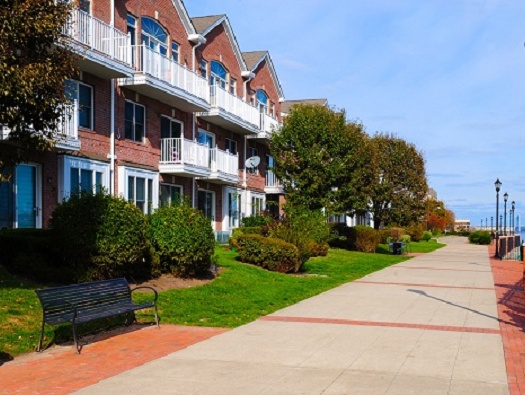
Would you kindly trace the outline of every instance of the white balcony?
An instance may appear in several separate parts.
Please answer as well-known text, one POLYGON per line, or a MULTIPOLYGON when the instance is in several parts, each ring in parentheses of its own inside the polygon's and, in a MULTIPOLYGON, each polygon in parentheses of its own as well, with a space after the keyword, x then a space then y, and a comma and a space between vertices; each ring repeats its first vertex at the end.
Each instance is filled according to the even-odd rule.
POLYGON ((239 181, 239 159, 237 154, 232 154, 227 151, 221 150, 217 148, 210 149, 211 159, 211 170, 210 181, 214 181, 222 183, 226 183, 237 184, 239 181))
POLYGON ((201 112, 196 115, 210 122, 220 126, 230 131, 243 135, 255 135, 259 132, 260 116, 258 109, 222 88, 217 86, 211 86, 210 90, 211 110, 207 112, 201 112))
POLYGON ((284 193, 284 189, 283 186, 281 186, 279 181, 275 174, 271 170, 267 170, 266 174, 265 189, 264 188, 265 193, 270 194, 280 194, 284 193))
POLYGON ((118 79, 119 86, 126 87, 146 96, 153 98, 176 108, 189 112, 207 111, 210 109, 208 84, 206 80, 187 68, 144 45, 132 47, 133 66, 135 70, 132 77, 118 79))
POLYGON ((197 142, 182 138, 165 138, 161 140, 161 158, 159 164, 159 172, 163 173, 194 177, 208 177, 211 173, 211 163, 210 150, 208 146, 197 142))
POLYGON ((180 138, 166 138, 161 140, 161 158, 159 164, 159 171, 162 173, 194 177, 198 177, 209 180, 210 182, 227 183, 237 184, 239 180, 239 162, 238 155, 221 150, 216 147, 210 149, 207 145, 186 139, 180 138))
POLYGON ((80 69, 104 78, 116 78, 132 75, 131 50, 131 39, 129 35, 111 26, 83 11, 75 8, 72 12, 70 22, 64 28, 63 33, 70 38, 69 44, 73 51, 81 57, 78 63, 80 69))
MULTIPOLYGON (((78 106, 76 100, 72 104, 63 106, 62 115, 59 120, 57 127, 57 132, 53 133, 52 137, 55 143, 55 148, 67 150, 79 150, 81 145, 78 135, 78 106)), ((11 131, 6 125, 1 125, 0 132, 0 140, 8 140, 11 131)))

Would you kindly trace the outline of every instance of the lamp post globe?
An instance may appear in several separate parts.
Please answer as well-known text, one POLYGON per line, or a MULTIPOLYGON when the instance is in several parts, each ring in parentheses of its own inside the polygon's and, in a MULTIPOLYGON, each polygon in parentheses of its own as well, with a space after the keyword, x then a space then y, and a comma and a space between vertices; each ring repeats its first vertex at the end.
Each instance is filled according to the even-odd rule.
POLYGON ((503 229, 504 235, 507 235, 507 230, 506 225, 507 217, 506 206, 508 198, 508 193, 506 192, 503 197, 504 197, 504 215, 503 220, 504 218, 503 229))
POLYGON ((499 245, 498 247, 499 239, 498 241, 499 235, 499 226, 498 222, 499 212, 499 192, 502 184, 498 178, 494 184, 495 185, 496 193, 496 257, 500 258, 499 257, 499 245))

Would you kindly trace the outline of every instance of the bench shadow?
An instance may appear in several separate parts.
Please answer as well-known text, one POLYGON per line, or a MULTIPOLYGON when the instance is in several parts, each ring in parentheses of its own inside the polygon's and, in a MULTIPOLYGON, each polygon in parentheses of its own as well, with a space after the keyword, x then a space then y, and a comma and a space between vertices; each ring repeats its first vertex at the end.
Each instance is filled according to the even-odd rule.
POLYGON ((6 352, 0 351, 0 367, 5 363, 13 360, 14 359, 12 355, 6 352))

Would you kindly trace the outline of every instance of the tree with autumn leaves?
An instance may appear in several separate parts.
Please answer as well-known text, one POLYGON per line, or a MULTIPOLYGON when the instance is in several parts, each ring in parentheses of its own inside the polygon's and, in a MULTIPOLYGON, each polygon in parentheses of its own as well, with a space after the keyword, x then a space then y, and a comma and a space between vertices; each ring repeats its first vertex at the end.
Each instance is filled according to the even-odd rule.
POLYGON ((426 222, 427 230, 434 232, 435 231, 442 231, 454 228, 455 214, 450 210, 446 209, 444 202, 434 199, 428 199, 426 202, 426 222))
POLYGON ((69 102, 64 93, 64 81, 75 74, 75 59, 68 47, 67 40, 63 33, 64 26, 68 24, 72 2, 51 0, 3 0, 0 4, 0 126, 9 129, 9 140, 0 145, 0 180, 9 177, 9 171, 20 162, 29 160, 36 154, 52 149, 62 112, 62 106, 69 102))
POLYGON ((357 122, 347 122, 344 111, 335 111, 325 106, 303 104, 294 106, 280 129, 274 132, 270 146, 275 159, 275 172, 281 181, 286 193, 287 201, 304 205, 312 209, 325 208, 329 214, 358 214, 368 212, 373 214, 375 227, 392 225, 401 226, 408 226, 425 221, 425 199, 428 189, 423 155, 415 146, 392 134, 379 133, 370 138, 365 132, 363 125, 357 122))

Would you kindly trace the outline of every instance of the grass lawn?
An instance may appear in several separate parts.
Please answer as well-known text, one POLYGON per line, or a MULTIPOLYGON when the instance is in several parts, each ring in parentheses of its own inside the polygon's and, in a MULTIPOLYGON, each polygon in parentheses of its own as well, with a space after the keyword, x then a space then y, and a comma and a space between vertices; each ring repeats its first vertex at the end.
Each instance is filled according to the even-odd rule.
MULTIPOLYGON (((427 253, 432 252, 436 250, 445 246, 445 244, 438 243, 435 239, 431 239, 430 241, 410 242, 410 248, 409 252, 416 253, 427 253)), ((376 252, 380 254, 391 254, 388 244, 381 244, 377 247, 376 252)))
MULTIPOLYGON (((289 275, 271 272, 235 261, 236 254, 222 247, 217 247, 216 251, 219 257, 219 265, 222 269, 220 276, 210 283, 197 287, 164 291, 159 293, 159 311, 162 323, 223 327, 235 327, 246 323, 346 282, 360 278, 367 274, 407 259, 409 257, 378 254, 368 254, 335 249, 330 250, 328 256, 310 259, 305 266, 305 272, 299 275, 289 275)), ((0 361, 35 350, 38 340, 42 316, 41 307, 34 290, 42 285, 21 280, 9 274, 0 265, 0 361)), ((46 344, 57 339, 61 341, 71 333, 69 324, 59 329, 46 325, 46 344)), ((153 321, 152 314, 147 312, 136 314, 141 321, 153 321)))

